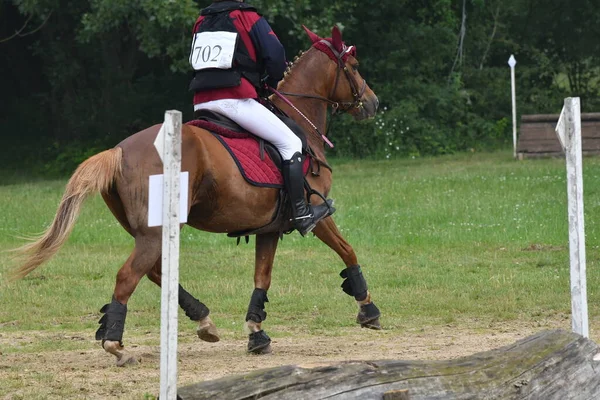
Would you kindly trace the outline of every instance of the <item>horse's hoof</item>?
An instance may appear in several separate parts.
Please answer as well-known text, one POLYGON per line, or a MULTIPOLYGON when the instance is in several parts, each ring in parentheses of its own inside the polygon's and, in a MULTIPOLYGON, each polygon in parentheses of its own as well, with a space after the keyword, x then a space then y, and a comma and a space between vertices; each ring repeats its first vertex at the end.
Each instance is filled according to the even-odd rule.
POLYGON ((271 340, 268 335, 263 331, 265 330, 260 330, 260 331, 252 333, 249 336, 248 348, 248 352, 259 355, 262 354, 268 354, 272 352, 271 345, 270 347, 271 340))
POLYGON ((378 330, 380 330, 381 326, 379 321, 380 313, 379 309, 375 305, 374 303, 368 303, 360 306, 360 310, 357 316, 356 322, 361 325, 361 327, 378 330))
POLYGON ((382 330, 381 324, 380 323, 379 318, 375 318, 377 319, 371 321, 367 323, 363 323, 361 324, 361 328, 366 328, 376 330, 382 330))
POLYGON ((216 327, 210 318, 211 317, 207 317, 200 321, 197 330, 197 334, 200 339, 207 342, 218 342, 220 339, 218 335, 218 332, 216 327))
POLYGON ((130 365, 134 365, 138 364, 138 362, 133 355, 125 351, 120 341, 111 341, 105 340, 102 345, 105 351, 112 354, 117 358, 116 365, 119 367, 130 365))
POLYGON ((217 342, 221 339, 220 338, 217 333, 216 329, 209 329, 211 328, 206 329, 202 328, 204 329, 198 329, 197 332, 199 338, 204 341, 213 343, 217 342))
POLYGON ((272 353, 272 348, 270 344, 269 344, 265 347, 264 347, 257 349, 253 351, 248 351, 252 354, 257 355, 264 355, 272 353))
POLYGON ((121 359, 118 359, 116 364, 118 367, 122 367, 134 365, 137 365, 138 363, 137 359, 133 356, 129 354, 126 354, 128 355, 124 355, 121 359))

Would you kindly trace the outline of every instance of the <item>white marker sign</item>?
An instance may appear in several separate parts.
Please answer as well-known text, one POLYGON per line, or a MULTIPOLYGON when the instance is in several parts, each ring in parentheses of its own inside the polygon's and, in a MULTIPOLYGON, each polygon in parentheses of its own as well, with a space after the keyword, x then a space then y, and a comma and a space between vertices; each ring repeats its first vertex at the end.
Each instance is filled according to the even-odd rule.
MULTIPOLYGON (((149 178, 149 195, 148 218, 148 226, 151 227, 159 226, 163 225, 163 199, 164 177, 163 173, 158 175, 151 175, 149 178)), ((179 223, 187 223, 188 195, 189 171, 180 172, 179 223)))
POLYGON ((567 145, 566 138, 565 111, 565 107, 563 105, 563 108, 560 114, 558 122, 555 131, 557 135, 563 149, 564 150, 566 150, 567 145))
POLYGON ((162 162, 164 163, 164 133, 165 125, 164 122, 158 133, 154 142, 155 143, 153 143, 162 162))

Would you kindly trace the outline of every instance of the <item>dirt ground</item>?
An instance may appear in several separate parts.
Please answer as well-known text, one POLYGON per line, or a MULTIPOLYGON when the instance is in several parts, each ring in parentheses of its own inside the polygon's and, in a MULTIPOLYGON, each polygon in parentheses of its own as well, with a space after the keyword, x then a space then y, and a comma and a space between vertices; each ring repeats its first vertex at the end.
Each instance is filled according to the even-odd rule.
MULTIPOLYGON (((243 334, 226 336, 219 343, 205 343, 194 337, 194 332, 181 332, 179 342, 178 387, 229 375, 282 365, 293 364, 309 367, 349 360, 431 360, 452 359, 508 345, 542 330, 559 328, 570 330, 570 322, 566 320, 538 323, 505 323, 491 324, 485 328, 453 325, 404 332, 349 329, 336 336, 311 336, 305 335, 276 338, 272 342, 273 352, 268 355, 257 356, 246 354, 246 338, 243 334)), ((152 399, 158 395, 159 386, 160 355, 158 346, 134 343, 157 342, 160 332, 125 338, 129 350, 142 361, 137 365, 121 368, 114 366, 114 357, 104 352, 86 333, 62 334, 39 332, 27 332, 23 334, 11 333, 0 333, 0 383, 0 399, 58 399, 70 398, 93 399, 152 399), (18 343, 28 344, 47 340, 88 341, 95 346, 82 343, 85 350, 18 354, 12 353, 2 354, 1 349, 9 344, 14 347, 18 343)))

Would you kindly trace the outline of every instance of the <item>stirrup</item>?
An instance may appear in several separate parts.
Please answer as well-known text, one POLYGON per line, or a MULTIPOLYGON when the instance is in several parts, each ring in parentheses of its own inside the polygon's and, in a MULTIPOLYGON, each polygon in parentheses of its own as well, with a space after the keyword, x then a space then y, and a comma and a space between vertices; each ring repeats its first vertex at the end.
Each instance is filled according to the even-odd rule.
POLYGON ((294 227, 302 236, 306 236, 308 233, 312 232, 315 227, 316 227, 317 221, 315 221, 313 215, 309 213, 309 215, 296 218, 292 219, 292 223, 294 227))
POLYGON ((296 226, 295 228, 303 237, 313 231, 316 226, 316 224, 313 220, 308 226, 296 226))
POLYGON ((326 202, 318 205, 319 206, 309 206, 312 212, 312 213, 294 218, 291 220, 296 230, 303 236, 311 232, 316 226, 319 221, 333 214, 335 211, 332 200, 326 200, 326 202), (320 212, 315 212, 315 209, 320 212))

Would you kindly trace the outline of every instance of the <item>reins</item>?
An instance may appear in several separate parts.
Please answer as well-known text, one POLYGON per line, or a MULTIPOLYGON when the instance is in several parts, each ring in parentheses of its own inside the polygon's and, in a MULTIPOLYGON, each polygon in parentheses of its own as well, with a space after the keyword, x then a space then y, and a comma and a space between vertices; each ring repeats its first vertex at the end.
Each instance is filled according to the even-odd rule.
POLYGON ((328 144, 332 149, 334 146, 330 140, 316 127, 308 117, 307 117, 281 93, 272 87, 268 87, 270 91, 272 91, 275 95, 281 99, 289 106, 295 110, 302 118, 306 120, 315 131, 320 135, 324 142, 328 144))

